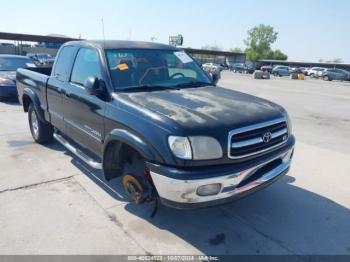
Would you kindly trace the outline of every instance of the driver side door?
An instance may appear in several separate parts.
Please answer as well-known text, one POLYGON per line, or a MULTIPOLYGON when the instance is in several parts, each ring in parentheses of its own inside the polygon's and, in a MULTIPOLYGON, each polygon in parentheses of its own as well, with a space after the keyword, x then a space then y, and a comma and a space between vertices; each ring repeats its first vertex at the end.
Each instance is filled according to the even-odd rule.
POLYGON ((104 135, 104 114, 106 105, 104 100, 97 96, 89 93, 83 85, 88 77, 97 77, 98 79, 102 79, 102 73, 101 64, 98 51, 92 48, 81 48, 76 56, 66 94, 65 105, 67 109, 65 117, 66 129, 67 135, 76 142, 85 148, 86 148, 98 156, 101 154, 103 145, 104 135))

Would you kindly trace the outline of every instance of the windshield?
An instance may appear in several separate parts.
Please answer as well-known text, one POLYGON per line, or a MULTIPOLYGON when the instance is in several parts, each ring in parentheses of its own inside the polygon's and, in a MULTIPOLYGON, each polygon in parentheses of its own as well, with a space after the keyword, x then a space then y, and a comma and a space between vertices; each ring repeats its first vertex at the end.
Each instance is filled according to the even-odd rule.
POLYGON ((203 86, 211 84, 211 80, 194 61, 194 60, 183 51, 163 50, 135 49, 131 50, 110 50, 106 51, 107 58, 111 77, 114 85, 117 90, 137 90, 141 88, 145 89, 160 88, 158 89, 196 87, 203 86))
POLYGON ((24 68, 28 67, 28 65, 32 63, 31 60, 22 58, 14 58, 4 57, 0 57, 0 71, 15 71, 19 68, 24 68))

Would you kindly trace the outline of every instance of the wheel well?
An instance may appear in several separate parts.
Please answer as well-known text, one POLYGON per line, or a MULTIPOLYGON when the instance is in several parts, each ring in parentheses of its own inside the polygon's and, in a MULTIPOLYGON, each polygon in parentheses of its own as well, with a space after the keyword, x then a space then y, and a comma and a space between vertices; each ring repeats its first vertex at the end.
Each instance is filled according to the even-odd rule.
POLYGON ((32 102, 31 98, 27 95, 25 93, 23 96, 22 102, 23 100, 23 106, 24 112, 28 112, 29 107, 32 102))
POLYGON ((103 158, 103 169, 106 180, 110 180, 116 177, 123 175, 125 163, 129 163, 129 164, 133 162, 135 158, 142 159, 142 157, 140 153, 132 147, 125 143, 118 141, 111 141, 106 147, 103 158))

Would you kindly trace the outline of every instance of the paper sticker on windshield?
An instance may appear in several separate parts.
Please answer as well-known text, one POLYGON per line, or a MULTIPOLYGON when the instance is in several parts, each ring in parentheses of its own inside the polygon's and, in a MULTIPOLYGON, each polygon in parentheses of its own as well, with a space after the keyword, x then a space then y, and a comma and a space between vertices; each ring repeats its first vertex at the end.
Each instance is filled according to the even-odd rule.
POLYGON ((128 70, 129 68, 127 64, 125 63, 121 64, 120 64, 116 67, 121 71, 128 70))
POLYGON ((180 51, 181 52, 176 52, 174 53, 176 57, 177 56, 179 58, 182 63, 184 63, 184 64, 193 62, 192 58, 189 56, 184 52, 180 51))

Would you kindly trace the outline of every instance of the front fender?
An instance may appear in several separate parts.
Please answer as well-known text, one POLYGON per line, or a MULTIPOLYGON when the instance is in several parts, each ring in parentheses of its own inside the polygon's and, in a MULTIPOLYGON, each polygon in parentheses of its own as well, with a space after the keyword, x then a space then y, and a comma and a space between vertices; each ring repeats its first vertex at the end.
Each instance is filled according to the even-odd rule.
POLYGON ((115 129, 110 132, 110 133, 106 138, 105 143, 105 147, 104 152, 107 148, 109 143, 113 141, 117 141, 128 145, 133 148, 142 155, 142 157, 148 161, 153 162, 162 163, 165 161, 162 157, 153 146, 147 144, 143 139, 131 132, 123 129, 115 129))

